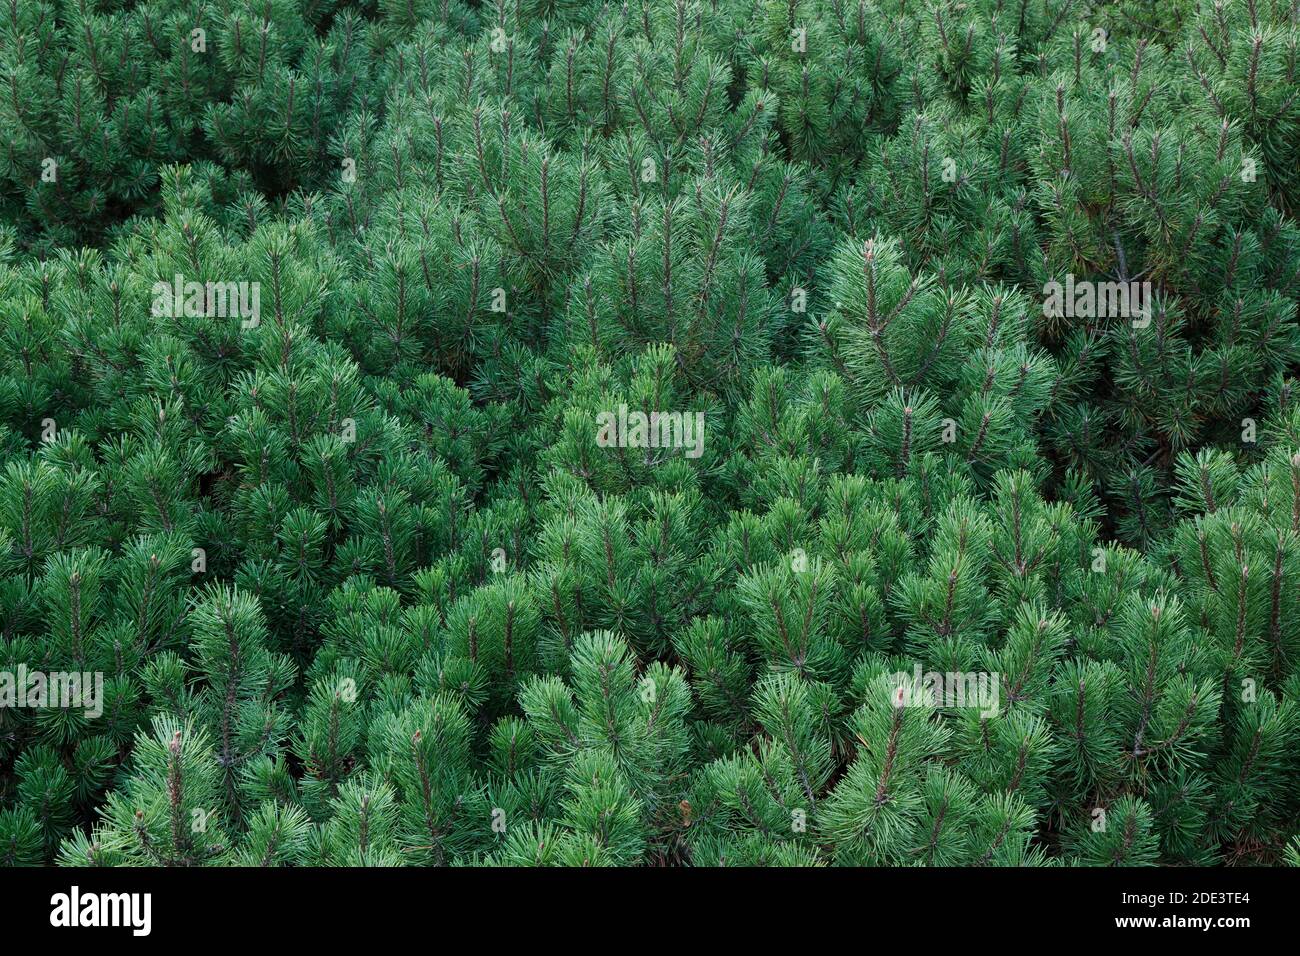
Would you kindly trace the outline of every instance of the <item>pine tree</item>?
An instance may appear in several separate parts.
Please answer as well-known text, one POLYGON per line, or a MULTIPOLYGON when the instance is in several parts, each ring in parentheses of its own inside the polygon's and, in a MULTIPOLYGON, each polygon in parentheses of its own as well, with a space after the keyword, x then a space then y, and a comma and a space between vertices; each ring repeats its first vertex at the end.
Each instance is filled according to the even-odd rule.
POLYGON ((631 3, 283 0, 34 1, 0 10, 0 708, 0 861, 6 865, 507 866, 666 865, 1081 866, 1300 863, 1300 598, 1300 227, 1300 14, 1282 0, 1075 5, 1049 0, 674 0, 631 3), (80 707, 28 701, 19 673, 98 695, 80 707))

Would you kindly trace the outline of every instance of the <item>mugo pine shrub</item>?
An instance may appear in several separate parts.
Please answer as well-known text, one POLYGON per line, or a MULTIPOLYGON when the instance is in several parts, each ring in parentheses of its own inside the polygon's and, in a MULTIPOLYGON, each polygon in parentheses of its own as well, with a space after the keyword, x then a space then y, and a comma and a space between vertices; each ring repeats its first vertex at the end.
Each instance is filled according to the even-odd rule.
POLYGON ((1300 9, 1287 0, 1189 0, 1093 5, 1067 0, 633 0, 629 3, 438 0, 24 0, 0 12, 0 862, 15 865, 1271 865, 1300 859, 1300 9))

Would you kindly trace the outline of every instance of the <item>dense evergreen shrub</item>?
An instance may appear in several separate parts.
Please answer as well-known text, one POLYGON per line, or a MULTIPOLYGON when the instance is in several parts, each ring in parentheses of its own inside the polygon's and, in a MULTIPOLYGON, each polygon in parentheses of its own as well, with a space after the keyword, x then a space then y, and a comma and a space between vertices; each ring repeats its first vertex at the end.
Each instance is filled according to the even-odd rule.
POLYGON ((105 865, 959 865, 1276 863, 1300 861, 1300 325, 1300 8, 1284 0, 1168 0, 1091 6, 1071 0, 636 0, 630 3, 430 0, 26 0, 0 5, 0 863, 105 865), (100 675, 96 707, 18 706, 20 673, 100 675), (1052 304, 1053 288, 1133 289, 1135 310, 1052 304), (917 691, 933 672, 985 692, 977 705, 917 691), (672 416, 672 442, 637 444, 637 417, 672 416))

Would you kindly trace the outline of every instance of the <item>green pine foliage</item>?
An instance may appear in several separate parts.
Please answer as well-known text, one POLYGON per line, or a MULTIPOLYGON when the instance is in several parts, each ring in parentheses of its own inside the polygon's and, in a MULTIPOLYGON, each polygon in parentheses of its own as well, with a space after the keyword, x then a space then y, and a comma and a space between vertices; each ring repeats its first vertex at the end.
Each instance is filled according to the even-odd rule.
POLYGON ((32 0, 0 8, 0 864, 113 866, 1151 865, 1300 863, 1300 12, 1286 0, 1182 0, 1094 5, 1068 0, 655 0, 525 3, 518 0, 32 0), (94 707, 18 704, 18 674, 77 674, 100 690, 94 707), (1142 314, 1049 305, 1067 275, 1082 285, 1142 283, 1142 314), (916 685, 935 673, 979 697, 931 696, 916 685))

